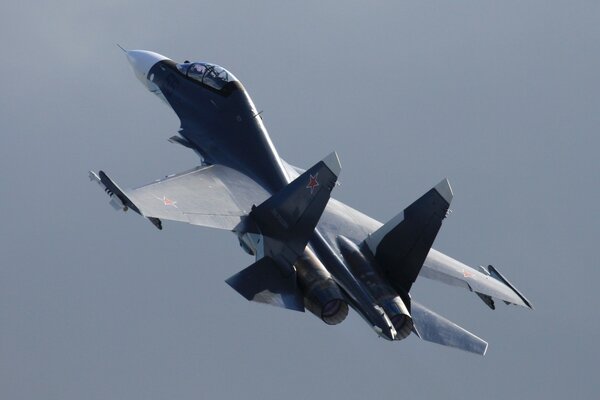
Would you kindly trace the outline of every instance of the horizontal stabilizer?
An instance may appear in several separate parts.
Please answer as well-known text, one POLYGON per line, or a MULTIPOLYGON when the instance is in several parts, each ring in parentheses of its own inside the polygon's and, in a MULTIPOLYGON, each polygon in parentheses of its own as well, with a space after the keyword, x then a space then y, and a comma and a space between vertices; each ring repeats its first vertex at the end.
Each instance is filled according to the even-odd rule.
POLYGON ((435 343, 482 355, 485 355, 488 345, 488 343, 454 323, 428 309, 420 304, 413 301, 411 307, 411 312, 416 333, 421 339, 435 343))
POLYGON ((395 287, 408 293, 420 271, 441 226, 442 221, 446 216, 453 196, 449 181, 445 179, 413 203, 402 212, 370 235, 365 241, 367 245, 379 263, 386 271, 391 282, 395 287))
POLYGON ((304 311, 304 304, 303 297, 297 286, 295 272, 290 273, 280 267, 269 257, 264 257, 245 269, 234 275, 226 280, 229 285, 248 300, 272 305, 298 311, 304 311))

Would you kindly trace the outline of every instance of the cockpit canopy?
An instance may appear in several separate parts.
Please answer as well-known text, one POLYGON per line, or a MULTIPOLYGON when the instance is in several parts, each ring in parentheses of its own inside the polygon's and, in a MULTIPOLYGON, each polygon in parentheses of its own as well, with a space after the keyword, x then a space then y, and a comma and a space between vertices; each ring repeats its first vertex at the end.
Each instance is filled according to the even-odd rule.
POLYGON ((237 81, 237 78, 227 70, 217 65, 213 64, 198 62, 190 63, 176 64, 179 71, 188 77, 217 90, 221 90, 229 82, 237 81))

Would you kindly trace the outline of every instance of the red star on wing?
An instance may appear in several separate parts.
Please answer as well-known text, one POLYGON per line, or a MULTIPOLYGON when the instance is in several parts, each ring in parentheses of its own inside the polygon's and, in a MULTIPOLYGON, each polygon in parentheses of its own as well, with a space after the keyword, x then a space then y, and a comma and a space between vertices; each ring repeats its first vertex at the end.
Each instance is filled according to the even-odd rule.
POLYGON ((168 198, 164 197, 163 198, 163 202, 165 206, 175 206, 175 204, 176 202, 168 198))
POLYGON ((474 276, 474 273, 465 269, 463 269, 463 275, 465 278, 469 278, 474 276))
POLYGON ((314 192, 314 191, 319 185, 318 180, 317 182, 318 173, 317 173, 313 176, 314 175, 310 175, 309 181, 306 187, 306 188, 311 190, 311 196, 314 192))
POLYGON ((177 204, 177 201, 167 198, 166 196, 160 197, 153 195, 156 199, 162 202, 163 202, 164 206, 171 206, 175 208, 178 208, 176 204, 177 204))

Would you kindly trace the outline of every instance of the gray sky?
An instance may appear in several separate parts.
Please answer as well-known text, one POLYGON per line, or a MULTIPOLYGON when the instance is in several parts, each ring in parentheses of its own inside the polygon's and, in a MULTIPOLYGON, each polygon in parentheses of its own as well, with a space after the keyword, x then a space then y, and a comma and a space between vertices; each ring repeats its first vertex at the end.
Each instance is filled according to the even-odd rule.
POLYGON ((0 265, 0 396, 4 399, 145 399, 251 398, 269 399, 344 398, 593 398, 597 393, 600 322, 598 307, 599 169, 597 158, 600 117, 600 6, 595 2, 384 2, 380 3, 268 2, 177 2, 176 8, 164 2, 100 2, 59 1, 46 4, 3 3, 0 7, 0 36, 2 40, 0 123, 4 143, 0 148, 0 225, 2 261, 0 265), (140 217, 114 212, 97 186, 87 182, 87 170, 103 168, 124 186, 135 186, 197 165, 193 153, 165 141, 179 129, 177 117, 137 82, 116 42, 126 47, 154 50, 176 60, 202 60, 222 64, 242 80, 252 96, 282 157, 304 167, 337 149, 344 169, 334 196, 382 221, 388 219, 446 176, 454 188, 453 214, 446 220, 434 247, 471 265, 492 263, 535 304, 535 311, 501 305, 493 313, 474 294, 422 279, 414 286, 413 297, 490 342, 487 356, 480 357, 410 338, 393 344, 377 338, 355 313, 339 326, 329 327, 313 316, 248 303, 225 284, 223 280, 251 263, 231 234, 168 222, 161 233, 140 217))

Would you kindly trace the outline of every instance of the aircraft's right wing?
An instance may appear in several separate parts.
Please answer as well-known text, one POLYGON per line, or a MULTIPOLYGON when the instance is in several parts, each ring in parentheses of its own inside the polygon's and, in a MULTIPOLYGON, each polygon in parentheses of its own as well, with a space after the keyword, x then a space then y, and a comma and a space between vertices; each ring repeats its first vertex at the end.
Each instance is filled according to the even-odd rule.
POLYGON ((523 295, 493 266, 481 267, 477 270, 436 250, 431 249, 420 272, 420 276, 439 281, 454 286, 463 287, 477 294, 490 308, 495 309, 495 304, 492 298, 496 298, 505 302, 525 307, 532 309, 533 307, 530 301, 523 295))
POLYGON ((233 230, 245 215, 251 211, 252 205, 261 203, 270 196, 262 187, 246 176, 230 168, 221 165, 203 166, 179 174, 175 174, 136 189, 123 190, 102 171, 98 173, 90 172, 90 179, 98 182, 112 198, 111 203, 115 208, 124 210, 131 209, 147 218, 158 228, 162 228, 162 219, 186 222, 196 225, 228 230, 233 230))
MULTIPOLYGON (((450 285, 464 288, 475 293, 491 308, 495 308, 494 299, 529 308, 533 308, 531 302, 512 285, 496 268, 489 266, 475 269, 432 248, 428 252, 418 276, 439 281, 450 285)), ((385 225, 349 206, 332 198, 320 222, 320 226, 330 244, 335 248, 337 235, 341 235, 357 243, 379 232, 386 232, 385 225)), ((397 217, 388 222, 388 226, 393 226, 401 219, 397 217)), ((293 168, 288 166, 288 171, 292 176, 293 168)), ((399 249, 399 246, 391 249, 399 249)))

